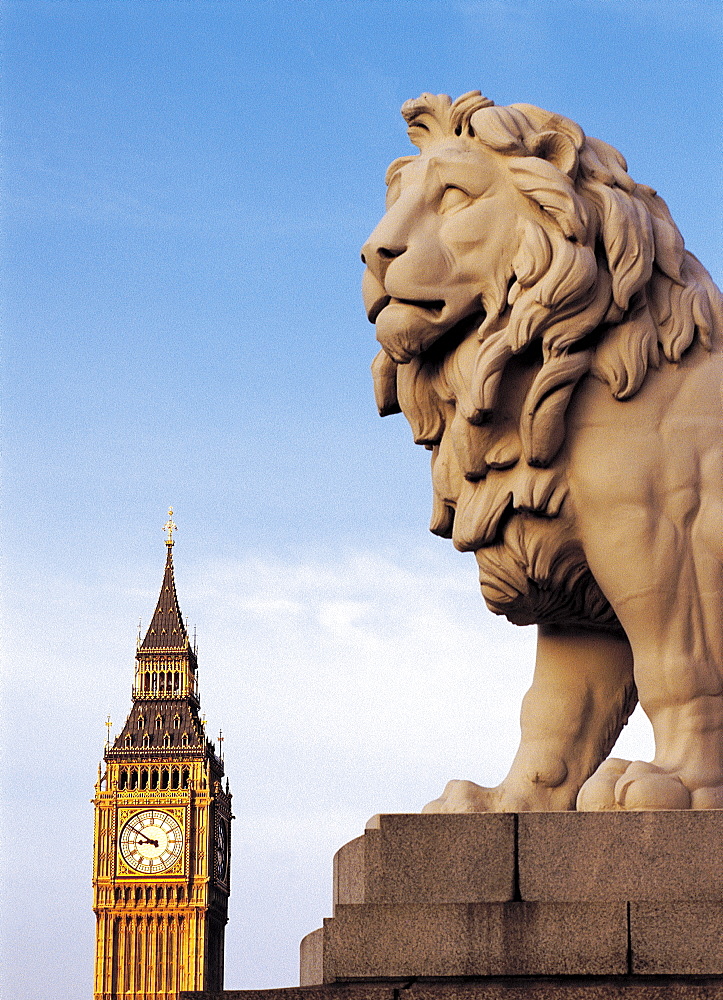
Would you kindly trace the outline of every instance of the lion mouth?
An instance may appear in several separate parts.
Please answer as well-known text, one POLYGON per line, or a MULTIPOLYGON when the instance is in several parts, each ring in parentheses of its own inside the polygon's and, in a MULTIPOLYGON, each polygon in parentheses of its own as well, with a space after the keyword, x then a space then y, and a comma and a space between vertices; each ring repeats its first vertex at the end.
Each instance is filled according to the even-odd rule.
POLYGON ((367 313, 369 322, 375 323, 378 316, 381 312, 391 301, 391 296, 387 295, 382 295, 372 304, 367 313))
POLYGON ((381 312, 390 304, 398 304, 415 307, 424 311, 437 319, 441 316, 446 304, 445 300, 420 300, 394 297, 387 295, 382 295, 371 306, 368 313, 368 318, 371 323, 375 323, 381 312))
POLYGON ((436 316, 440 316, 446 304, 445 300, 420 300, 400 298, 391 298, 389 301, 419 308, 436 316))

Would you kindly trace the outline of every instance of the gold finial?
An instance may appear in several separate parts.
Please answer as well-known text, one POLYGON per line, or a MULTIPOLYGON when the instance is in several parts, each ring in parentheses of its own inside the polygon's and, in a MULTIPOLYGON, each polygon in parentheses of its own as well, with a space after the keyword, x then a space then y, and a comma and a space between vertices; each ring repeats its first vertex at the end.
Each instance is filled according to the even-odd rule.
POLYGON ((111 720, 110 714, 108 714, 105 724, 107 730, 106 741, 106 748, 110 747, 111 733, 111 728, 113 724, 111 720))
POLYGON ((173 509, 169 507, 168 515, 169 513, 169 521, 164 525, 163 530, 167 532, 168 536, 166 540, 166 545, 170 547, 174 546, 173 531, 178 529, 172 519, 173 509))

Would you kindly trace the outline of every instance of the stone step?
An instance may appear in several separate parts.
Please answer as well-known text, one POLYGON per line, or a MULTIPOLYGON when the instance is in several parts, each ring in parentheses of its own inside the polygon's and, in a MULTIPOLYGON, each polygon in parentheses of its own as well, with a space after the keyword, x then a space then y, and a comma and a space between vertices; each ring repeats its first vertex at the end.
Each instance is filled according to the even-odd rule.
POLYGON ((302 945, 303 985, 358 979, 483 976, 577 975, 625 974, 628 970, 628 944, 626 904, 566 903, 506 903, 436 904, 390 904, 338 905, 334 918, 325 920, 322 934, 302 945))
POLYGON ((431 903, 508 901, 515 897, 515 816, 511 814, 437 815, 392 814, 374 817, 367 826, 365 833, 340 849, 334 857, 334 904, 427 902, 431 903))
POLYGON ((334 859, 334 904, 538 901, 542 902, 723 901, 723 810, 682 811, 583 813, 578 812, 450 815, 391 814, 374 817, 363 835, 340 848, 334 859))
POLYGON ((535 977, 520 979, 502 977, 446 982, 429 982, 390 981, 383 983, 356 983, 260 990, 230 990, 218 993, 196 992, 180 993, 180 1000, 723 1000, 723 981, 713 977, 677 977, 669 976, 647 977, 614 976, 597 978, 563 977, 535 977))
POLYGON ((723 905, 709 902, 629 903, 545 903, 513 902, 480 904, 388 904, 340 905, 334 918, 325 919, 323 926, 301 942, 301 985, 316 985, 350 980, 409 979, 424 977, 567 975, 586 976, 616 975, 723 976, 723 905))

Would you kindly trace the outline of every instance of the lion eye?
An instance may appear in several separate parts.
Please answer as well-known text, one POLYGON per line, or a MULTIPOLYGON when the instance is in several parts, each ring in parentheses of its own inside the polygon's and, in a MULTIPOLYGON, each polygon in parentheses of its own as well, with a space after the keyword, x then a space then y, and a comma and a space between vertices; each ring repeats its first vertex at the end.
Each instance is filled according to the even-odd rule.
POLYGON ((471 200, 469 195, 460 188, 452 186, 447 186, 442 195, 440 203, 440 212, 446 212, 458 207, 468 204, 471 200))

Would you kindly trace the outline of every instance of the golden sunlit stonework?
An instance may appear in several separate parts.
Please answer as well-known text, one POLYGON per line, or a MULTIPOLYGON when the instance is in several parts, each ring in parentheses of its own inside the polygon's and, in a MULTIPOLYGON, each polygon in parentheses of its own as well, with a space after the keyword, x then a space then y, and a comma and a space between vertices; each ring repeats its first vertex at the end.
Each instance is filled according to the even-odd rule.
POLYGON ((93 883, 96 920, 95 1000, 177 1000, 180 991, 223 990, 224 936, 230 887, 231 796, 227 779, 223 789, 223 756, 206 737, 199 711, 196 652, 187 635, 176 596, 172 555, 174 525, 170 513, 167 526, 167 557, 160 597, 145 638, 137 647, 132 709, 119 736, 107 745, 96 788, 93 883))

